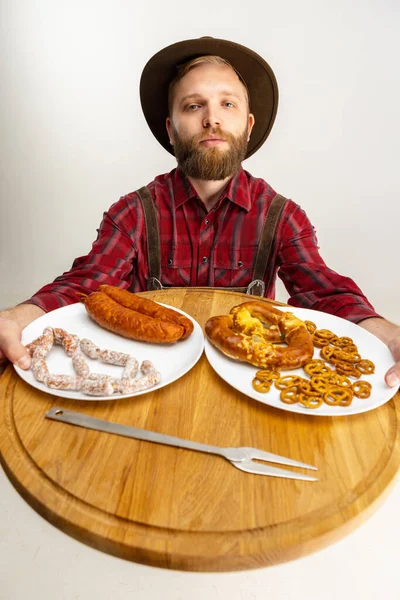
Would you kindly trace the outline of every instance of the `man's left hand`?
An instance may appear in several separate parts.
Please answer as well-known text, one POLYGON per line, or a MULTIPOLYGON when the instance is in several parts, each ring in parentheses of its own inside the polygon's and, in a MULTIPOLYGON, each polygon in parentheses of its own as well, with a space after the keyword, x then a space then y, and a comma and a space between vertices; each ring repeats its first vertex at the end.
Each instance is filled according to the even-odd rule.
POLYGON ((363 320, 357 324, 371 332, 388 346, 393 356, 395 363, 387 372, 385 375, 385 380, 388 386, 393 387, 400 387, 400 327, 382 318, 376 318, 374 317, 363 320))
POLYGON ((395 361, 395 365, 389 370, 385 376, 385 380, 388 385, 392 387, 396 386, 400 386, 400 328, 397 328, 397 331, 392 339, 389 341, 388 346, 391 351, 395 361))

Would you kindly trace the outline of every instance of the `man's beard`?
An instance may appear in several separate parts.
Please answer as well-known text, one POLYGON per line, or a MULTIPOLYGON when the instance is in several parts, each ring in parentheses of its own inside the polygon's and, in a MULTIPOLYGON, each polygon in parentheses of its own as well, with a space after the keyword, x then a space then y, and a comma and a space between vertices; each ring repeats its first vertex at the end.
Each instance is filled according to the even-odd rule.
POLYGON ((241 164, 246 155, 248 135, 247 128, 242 135, 237 137, 218 128, 208 130, 191 138, 190 140, 183 140, 177 133, 175 128, 173 128, 174 138, 174 151, 179 167, 185 175, 195 179, 208 180, 222 180, 235 174, 240 170, 241 164), (199 145, 202 140, 207 139, 212 135, 229 143, 229 148, 225 150, 220 150, 218 146, 213 147, 203 148, 199 145))

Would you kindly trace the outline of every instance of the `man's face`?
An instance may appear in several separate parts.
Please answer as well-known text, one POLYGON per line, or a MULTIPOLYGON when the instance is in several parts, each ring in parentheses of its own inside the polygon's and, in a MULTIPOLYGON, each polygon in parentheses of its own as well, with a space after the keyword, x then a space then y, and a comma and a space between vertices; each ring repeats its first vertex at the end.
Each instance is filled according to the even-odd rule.
POLYGON ((238 171, 246 154, 249 135, 254 124, 254 116, 249 114, 246 90, 234 70, 225 65, 201 64, 188 72, 178 83, 174 92, 171 117, 167 119, 167 128, 179 166, 185 174, 197 179, 210 180, 221 180, 233 175, 238 171))

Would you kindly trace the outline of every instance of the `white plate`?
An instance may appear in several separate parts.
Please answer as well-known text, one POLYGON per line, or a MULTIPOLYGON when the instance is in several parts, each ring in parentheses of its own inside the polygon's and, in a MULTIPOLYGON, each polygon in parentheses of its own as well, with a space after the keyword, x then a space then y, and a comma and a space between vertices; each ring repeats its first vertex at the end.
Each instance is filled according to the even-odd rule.
MULTIPOLYGON (((26 344, 32 341, 42 334, 45 327, 49 326, 62 328, 69 333, 78 335, 79 338, 88 338, 99 347, 128 353, 136 357, 139 361, 150 360, 161 374, 160 383, 151 388, 131 394, 115 394, 111 396, 88 396, 76 391, 70 391, 50 389, 35 379, 31 370, 26 371, 14 365, 16 371, 27 383, 40 390, 56 396, 73 399, 93 401, 124 398, 144 394, 161 388, 180 378, 192 368, 200 358, 204 348, 204 336, 201 328, 197 322, 184 312, 174 307, 170 307, 191 319, 194 324, 194 329, 191 335, 185 340, 170 345, 146 343, 127 339, 101 328, 89 317, 83 304, 79 303, 63 307, 46 314, 34 321, 23 330, 21 343, 26 344)), ((55 346, 51 350, 46 360, 51 373, 60 373, 68 375, 76 375, 73 369, 71 360, 60 346, 55 346)), ((92 373, 105 373, 118 378, 122 373, 123 367, 104 364, 97 360, 87 358, 92 373)))
MULTIPOLYGON (((329 329, 339 336, 347 336, 352 338, 357 346, 362 357, 373 361, 375 365, 375 373, 371 375, 362 375, 361 379, 371 383, 372 389, 370 397, 366 399, 354 398, 350 406, 346 407, 338 407, 322 404, 318 409, 308 409, 299 404, 284 404, 279 397, 280 391, 273 385, 268 393, 264 394, 256 391, 252 386, 252 381, 258 369, 252 365, 230 359, 205 340, 205 353, 208 361, 221 378, 233 387, 244 394, 262 403, 287 411, 316 416, 344 416, 366 412, 380 406, 392 398, 398 389, 387 386, 384 380, 385 373, 394 363, 393 357, 387 346, 372 334, 360 327, 344 319, 314 310, 291 307, 278 307, 282 311, 286 310, 291 312, 300 319, 313 321, 319 329, 329 329)), ((283 374, 296 374, 305 378, 309 378, 302 368, 294 370, 282 371, 283 374)), ((320 358, 319 349, 315 347, 314 358, 320 358)))

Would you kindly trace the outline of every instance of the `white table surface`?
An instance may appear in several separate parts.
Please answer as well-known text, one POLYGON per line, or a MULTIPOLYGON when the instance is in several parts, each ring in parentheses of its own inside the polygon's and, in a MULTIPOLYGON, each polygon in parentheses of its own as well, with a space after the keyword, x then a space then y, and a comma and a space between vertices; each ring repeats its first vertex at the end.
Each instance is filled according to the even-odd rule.
POLYGON ((400 600, 400 483, 399 478, 385 501, 367 521, 349 535, 338 542, 312 555, 281 565, 255 570, 230 573, 191 573, 167 570, 137 564, 102 553, 73 539, 47 522, 28 505, 12 486, 2 469, 0 475, 0 599, 5 600, 123 600, 131 598, 138 600, 276 600, 354 600, 358 598, 365 600, 400 600))

